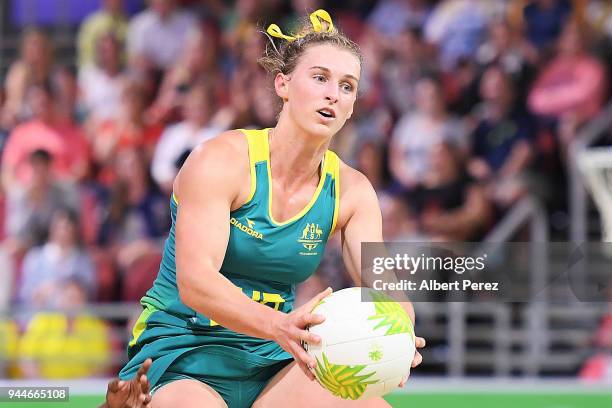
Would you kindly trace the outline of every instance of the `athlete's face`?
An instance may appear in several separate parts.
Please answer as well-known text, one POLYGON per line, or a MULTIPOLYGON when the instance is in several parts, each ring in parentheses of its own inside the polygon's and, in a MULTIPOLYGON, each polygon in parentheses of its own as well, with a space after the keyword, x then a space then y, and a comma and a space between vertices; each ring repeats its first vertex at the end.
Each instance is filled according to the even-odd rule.
POLYGON ((288 75, 278 74, 275 81, 276 92, 285 102, 284 108, 297 126, 310 133, 330 137, 339 131, 352 113, 357 91, 360 74, 360 62, 357 56, 343 48, 328 44, 311 45, 300 57, 294 71, 288 75))

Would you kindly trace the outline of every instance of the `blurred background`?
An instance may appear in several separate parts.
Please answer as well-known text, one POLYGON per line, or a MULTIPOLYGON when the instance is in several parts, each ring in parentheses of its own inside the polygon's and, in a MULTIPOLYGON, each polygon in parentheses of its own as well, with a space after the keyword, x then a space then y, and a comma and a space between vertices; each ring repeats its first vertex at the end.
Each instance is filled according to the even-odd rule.
MULTIPOLYGON (((192 148, 226 129, 273 126, 279 106, 270 78, 256 63, 268 41, 262 30, 273 21, 290 33, 300 17, 321 7, 330 11, 336 25, 361 46, 365 62, 354 114, 330 146, 347 163, 364 172, 379 193, 386 241, 533 242, 535 252, 526 256, 536 280, 548 271, 566 267, 564 258, 537 257, 537 243, 612 241, 612 135, 611 73, 612 63, 612 2, 601 0, 181 0, 1 0, 0 5, 0 366, 1 385, 21 380, 73 385, 72 395, 82 394, 92 407, 106 388, 103 379, 115 375, 124 362, 132 324, 140 309, 137 303, 157 275, 162 246, 170 225, 169 201, 174 177, 192 148)), ((481 406, 522 403, 524 407, 612 407, 612 283, 605 302, 582 302, 553 287, 540 302, 484 304, 434 302, 417 304, 417 333, 429 339, 423 362, 402 393, 389 397, 394 406, 481 406), (483 392, 496 395, 497 400, 478 399, 483 392)), ((350 284, 341 262, 339 243, 333 240, 318 273, 298 288, 298 303, 331 284, 337 290, 350 284)), ((611 259, 603 257, 600 264, 612 269, 611 259)))

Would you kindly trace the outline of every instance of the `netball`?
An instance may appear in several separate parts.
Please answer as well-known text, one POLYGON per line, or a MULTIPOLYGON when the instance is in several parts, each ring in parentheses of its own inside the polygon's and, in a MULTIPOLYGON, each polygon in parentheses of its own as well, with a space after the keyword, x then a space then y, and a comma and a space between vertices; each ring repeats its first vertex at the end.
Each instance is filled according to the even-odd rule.
POLYGON ((320 336, 322 340, 319 345, 309 345, 307 352, 318 361, 314 372, 319 383, 336 396, 347 399, 362 399, 384 395, 397 388, 403 378, 409 375, 410 368, 415 352, 413 325, 401 305, 382 293, 366 288, 355 287, 338 291, 321 301, 312 312, 326 317, 322 324, 311 327, 310 331, 320 336))

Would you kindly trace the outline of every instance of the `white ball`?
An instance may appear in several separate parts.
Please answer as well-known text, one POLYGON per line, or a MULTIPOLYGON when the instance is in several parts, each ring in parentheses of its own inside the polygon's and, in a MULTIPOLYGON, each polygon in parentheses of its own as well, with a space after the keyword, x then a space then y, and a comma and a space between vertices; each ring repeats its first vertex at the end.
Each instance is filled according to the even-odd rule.
POLYGON ((415 353, 415 339, 413 326, 411 321, 401 305, 382 293, 366 288, 355 287, 341 290, 332 294, 324 299, 313 309, 313 313, 323 315, 326 319, 322 324, 310 327, 310 331, 320 336, 322 340, 319 345, 304 345, 308 353, 316 359, 317 365, 313 371, 319 383, 334 395, 347 399, 362 399, 381 396, 395 389, 404 377, 408 376, 415 353))

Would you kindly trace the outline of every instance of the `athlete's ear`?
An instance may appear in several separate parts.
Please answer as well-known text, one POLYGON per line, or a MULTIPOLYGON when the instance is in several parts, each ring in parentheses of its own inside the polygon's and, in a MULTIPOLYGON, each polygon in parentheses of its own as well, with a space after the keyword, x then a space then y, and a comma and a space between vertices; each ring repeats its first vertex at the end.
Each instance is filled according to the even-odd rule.
POLYGON ((282 73, 278 73, 275 78, 274 82, 276 94, 285 102, 289 101, 288 100, 288 83, 290 78, 282 73))

